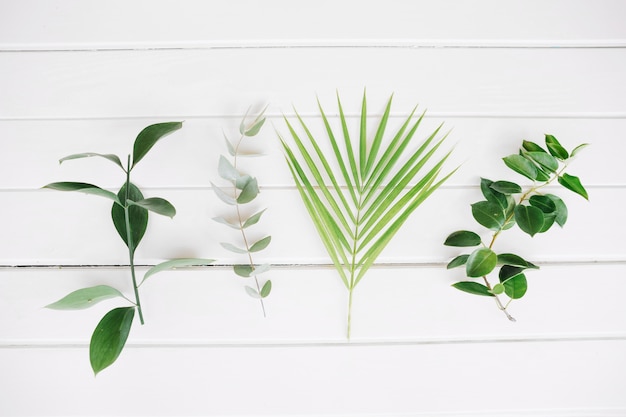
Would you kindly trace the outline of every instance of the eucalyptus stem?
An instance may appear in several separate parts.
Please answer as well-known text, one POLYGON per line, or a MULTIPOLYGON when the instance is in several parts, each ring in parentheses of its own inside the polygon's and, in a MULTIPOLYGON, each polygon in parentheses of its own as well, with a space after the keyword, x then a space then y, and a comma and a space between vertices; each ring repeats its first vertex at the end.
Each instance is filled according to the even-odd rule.
POLYGON ((136 305, 141 325, 144 325, 144 320, 135 272, 134 255, 135 247, 132 238, 132 234, 129 215, 129 208, 128 201, 130 193, 130 173, 131 169, 130 164, 130 155, 128 155, 126 175, 126 192, 124 204, 124 211, 126 228, 127 244, 129 251, 129 256, 130 266, 136 305))

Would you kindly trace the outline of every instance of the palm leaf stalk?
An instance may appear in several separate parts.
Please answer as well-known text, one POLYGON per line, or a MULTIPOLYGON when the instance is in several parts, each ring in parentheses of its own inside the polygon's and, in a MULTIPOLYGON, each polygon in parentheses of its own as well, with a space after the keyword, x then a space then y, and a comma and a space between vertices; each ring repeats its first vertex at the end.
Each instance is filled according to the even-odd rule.
POLYGON ((284 117, 293 142, 292 146, 279 134, 289 168, 304 204, 333 263, 349 293, 347 312, 347 338, 350 340, 353 291, 380 254, 416 208, 450 177, 454 170, 440 177, 443 165, 449 156, 449 152, 439 159, 431 160, 446 138, 447 133, 438 138, 442 124, 414 149, 408 150, 425 115, 415 116, 416 106, 389 142, 385 141, 385 133, 390 114, 393 95, 389 98, 384 112, 376 128, 374 138, 369 140, 367 134, 367 101, 364 93, 362 101, 358 147, 354 149, 339 96, 337 96, 341 133, 336 136, 319 101, 318 106, 332 151, 325 154, 301 117, 296 111, 297 124, 302 128, 303 134, 299 134, 289 120, 284 117))

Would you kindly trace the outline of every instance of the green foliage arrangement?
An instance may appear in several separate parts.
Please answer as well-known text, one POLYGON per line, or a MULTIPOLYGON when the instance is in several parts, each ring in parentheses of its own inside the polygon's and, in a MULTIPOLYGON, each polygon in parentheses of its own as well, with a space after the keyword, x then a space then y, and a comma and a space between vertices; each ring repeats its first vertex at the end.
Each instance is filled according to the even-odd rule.
POLYGON ((132 159, 129 154, 125 168, 118 156, 111 154, 85 153, 70 155, 61 159, 60 163, 70 160, 92 157, 104 158, 118 166, 125 174, 125 181, 117 194, 88 183, 76 182, 57 182, 46 185, 44 188, 62 191, 76 191, 99 196, 113 201, 111 215, 115 228, 128 248, 130 268, 134 293, 134 301, 124 296, 122 292, 110 286, 102 285, 80 289, 45 307, 60 310, 75 310, 88 308, 103 300, 118 297, 130 302, 132 306, 118 307, 105 314, 96 327, 90 340, 90 363, 95 375, 114 363, 125 346, 136 311, 143 326, 144 320, 138 287, 148 278, 158 272, 180 267, 206 265, 214 260, 191 258, 170 260, 159 264, 149 269, 144 275, 142 281, 137 283, 134 260, 135 251, 147 229, 149 211, 172 218, 176 213, 174 206, 166 200, 158 197, 145 198, 139 188, 130 181, 130 174, 137 164, 161 138, 182 127, 182 122, 167 122, 148 126, 140 132, 134 143, 132 159))
POLYGON ((234 207, 234 218, 216 217, 213 220, 239 231, 241 235, 243 247, 225 242, 221 243, 222 247, 232 252, 245 255, 248 262, 244 264, 237 264, 233 266, 234 273, 245 278, 254 277, 255 286, 246 286, 246 291, 252 298, 259 299, 264 317, 266 314, 264 300, 271 292, 272 284, 270 280, 260 283, 259 276, 271 269, 269 264, 255 265, 252 254, 263 250, 271 243, 271 236, 265 236, 252 244, 245 231, 260 221, 265 209, 249 216, 244 215, 244 210, 242 206, 254 201, 259 193, 258 183, 257 179, 241 172, 238 168, 238 158, 247 155, 240 150, 244 138, 256 136, 265 122, 264 109, 248 126, 245 122, 247 114, 239 125, 240 138, 233 143, 225 136, 228 151, 232 161, 221 154, 219 161, 218 170, 219 176, 231 184, 231 191, 221 188, 212 183, 213 188, 217 196, 225 203, 234 207))
POLYGON ((565 172, 572 159, 586 144, 579 145, 569 153, 553 135, 545 135, 546 149, 535 143, 524 140, 518 153, 503 158, 505 165, 515 172, 533 181, 532 185, 525 192, 519 184, 507 181, 493 181, 483 178, 480 187, 485 200, 471 204, 473 218, 481 225, 493 232, 487 245, 476 232, 464 230, 454 232, 447 237, 443 245, 458 247, 479 247, 470 253, 457 256, 448 263, 448 269, 464 266, 466 276, 473 279, 482 277, 484 284, 474 281, 461 281, 452 285, 459 290, 472 294, 494 298, 499 309, 503 311, 509 320, 516 321, 506 309, 512 300, 522 298, 527 290, 527 281, 524 270, 539 268, 518 255, 510 253, 496 253, 493 248, 497 238, 504 231, 516 225, 524 232, 532 237, 539 233, 546 233, 555 223, 563 227, 568 217, 567 207, 561 198, 553 194, 544 194, 542 189, 555 181, 563 186, 588 200, 588 194, 578 178, 565 172), (498 282, 494 285, 488 280, 487 275, 493 272, 499 265, 498 282), (504 305, 499 297, 503 294, 509 298, 504 305))
POLYGON ((337 138, 322 107, 318 104, 332 151, 325 155, 301 117, 296 112, 297 120, 304 131, 305 139, 301 138, 287 118, 286 123, 295 144, 294 149, 280 136, 289 167, 304 204, 333 263, 349 293, 347 313, 347 337, 350 338, 353 291, 386 246, 414 210, 434 192, 454 171, 437 180, 449 152, 427 169, 427 164, 446 138, 436 139, 441 125, 413 150, 409 150, 424 114, 414 120, 415 107, 392 138, 385 142, 384 138, 392 101, 391 96, 371 140, 367 134, 367 101, 364 93, 361 106, 360 125, 356 150, 349 133, 348 125, 339 97, 337 97, 342 138, 337 138))

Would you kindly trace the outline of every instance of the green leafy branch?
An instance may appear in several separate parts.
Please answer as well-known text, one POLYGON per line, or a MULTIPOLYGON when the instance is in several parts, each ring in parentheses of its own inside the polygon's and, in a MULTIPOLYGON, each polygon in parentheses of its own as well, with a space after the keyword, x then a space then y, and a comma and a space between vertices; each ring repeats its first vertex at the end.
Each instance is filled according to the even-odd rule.
POLYGON ((468 278, 483 278, 484 284, 474 281, 463 281, 453 284, 454 287, 467 293, 494 298, 499 309, 503 311, 509 320, 516 321, 506 310, 513 299, 521 299, 527 292, 527 281, 524 270, 539 268, 518 255, 510 253, 496 253, 493 249, 496 240, 502 232, 517 225, 524 232, 533 237, 538 233, 546 233, 555 223, 563 228, 568 218, 567 207, 561 198, 553 194, 543 194, 541 189, 556 181, 567 189, 576 193, 588 200, 588 194, 578 178, 565 172, 573 158, 586 144, 579 145, 569 153, 553 135, 545 135, 546 149, 535 143, 523 140, 519 153, 503 158, 505 164, 513 171, 533 181, 533 185, 525 191, 517 183, 506 181, 492 181, 482 177, 480 187, 485 199, 471 205, 473 218, 481 225, 493 232, 490 242, 486 244, 476 232, 464 230, 454 232, 445 239, 444 245, 458 247, 479 247, 469 254, 458 255, 447 264, 448 269, 465 266, 465 273, 468 278), (500 265, 497 284, 492 284, 486 277, 500 265), (499 298, 504 294, 510 299, 504 304, 499 298), (516 201, 515 195, 519 195, 516 201))
POLYGON ((342 138, 335 134, 324 111, 318 101, 320 112, 332 152, 324 153, 297 111, 297 120, 304 133, 304 140, 288 120, 284 118, 295 146, 288 145, 285 139, 280 137, 288 165, 303 202, 333 263, 349 293, 347 313, 347 337, 350 338, 353 291, 380 254, 415 209, 441 185, 454 171, 437 180, 449 152, 426 169, 428 163, 448 135, 436 140, 442 125, 433 132, 415 149, 409 150, 424 114, 414 119, 416 107, 410 114, 392 138, 386 143, 385 133, 390 114, 392 97, 388 100, 384 113, 377 125, 373 139, 367 137, 367 103, 365 93, 361 105, 360 126, 356 148, 352 142, 339 96, 337 98, 342 138))
POLYGON ((270 264, 255 264, 252 254, 263 250, 271 243, 271 236, 266 236, 252 244, 245 231, 260 221, 265 209, 258 212, 248 217, 244 216, 241 206, 253 202, 259 193, 257 179, 246 174, 242 174, 238 169, 238 158, 243 155, 240 150, 244 138, 256 136, 265 122, 264 109, 249 125, 245 125, 246 115, 239 126, 240 138, 233 144, 226 136, 225 138, 229 154, 232 158, 232 162, 221 154, 219 161, 218 172, 221 178, 230 182, 232 189, 229 191, 212 184, 215 193, 223 202, 235 208, 235 220, 231 221, 223 217, 216 217, 214 220, 240 232, 244 248, 227 242, 222 242, 221 247, 238 254, 245 254, 248 261, 248 264, 237 264, 233 266, 234 273, 245 278, 254 277, 255 287, 249 286, 245 287, 247 293, 252 297, 259 300, 264 316, 266 316, 264 300, 271 292, 272 284, 270 280, 265 281, 261 286, 258 276, 270 270, 270 264))
POLYGON ((130 174, 137 164, 161 138, 181 128, 183 122, 169 122, 151 125, 141 130, 134 143, 132 158, 128 155, 125 167, 118 156, 112 154, 86 153, 75 154, 62 158, 59 162, 92 157, 104 158, 118 166, 125 173, 125 181, 117 194, 103 189, 93 184, 78 182, 58 182, 47 184, 44 188, 62 191, 77 191, 102 197, 113 201, 111 216, 116 230, 128 248, 129 262, 134 293, 134 300, 129 299, 118 290, 110 286, 102 285, 80 289, 45 307, 60 310, 74 310, 88 308, 103 300, 120 297, 129 302, 131 306, 116 308, 106 313, 94 330, 90 343, 90 363, 95 374, 114 363, 125 346, 136 311, 139 317, 140 323, 144 324, 143 312, 138 287, 150 276, 158 272, 174 268, 212 263, 214 260, 193 258, 170 260, 150 268, 145 274, 141 283, 137 282, 134 259, 135 251, 147 229, 149 211, 172 218, 176 213, 174 206, 166 200, 158 197, 145 198, 139 188, 130 181, 130 174))

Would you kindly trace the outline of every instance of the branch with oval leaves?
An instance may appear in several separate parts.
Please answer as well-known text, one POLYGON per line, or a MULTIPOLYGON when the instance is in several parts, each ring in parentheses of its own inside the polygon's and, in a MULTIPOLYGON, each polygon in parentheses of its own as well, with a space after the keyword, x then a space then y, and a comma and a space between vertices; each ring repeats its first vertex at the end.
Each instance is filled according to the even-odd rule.
POLYGON ((254 277, 254 286, 247 285, 245 289, 249 296, 259 300, 264 317, 266 313, 264 300, 271 292, 272 284, 271 279, 261 283, 259 276, 270 269, 270 264, 255 264, 252 254, 263 250, 271 243, 271 236, 266 236, 252 243, 247 233, 248 228, 258 223, 266 210, 262 210, 250 215, 245 213, 243 206, 255 200, 259 193, 258 180, 247 174, 241 173, 238 167, 239 158, 248 154, 242 152, 242 146, 244 138, 250 138, 257 135, 265 122, 264 109, 255 118, 251 123, 246 124, 247 113, 239 125, 240 138, 232 143, 224 134, 228 151, 231 159, 221 155, 219 160, 218 169, 219 176, 230 183, 230 189, 219 187, 212 183, 212 187, 221 201, 234 208, 232 218, 220 217, 214 217, 215 221, 238 231, 241 236, 241 241, 236 244, 221 241, 221 246, 231 252, 246 256, 247 263, 234 265, 233 270, 236 275, 246 278, 254 277))
MULTIPOLYGON (((182 127, 182 122, 168 122, 151 125, 143 129, 135 139, 132 156, 128 155, 125 167, 118 156, 110 154, 102 154, 90 152, 70 155, 61 159, 60 163, 73 160, 96 157, 111 161, 125 173, 125 181, 117 194, 92 184, 79 182, 58 182, 47 184, 44 188, 62 191, 74 191, 98 196, 113 201, 111 212, 112 221, 118 233, 128 248, 129 264, 134 292, 134 299, 127 298, 121 291, 106 285, 101 285, 80 289, 45 307, 58 310, 76 310, 88 308, 102 301, 113 298, 122 298, 131 305, 116 308, 106 313, 95 328, 90 341, 90 362, 95 375, 114 363, 125 346, 136 311, 143 326, 144 320, 139 291, 139 285, 136 276, 134 258, 135 252, 147 229, 149 211, 172 218, 176 213, 174 206, 165 199, 157 197, 145 198, 139 188, 130 181, 130 174, 138 163, 160 139, 182 127)), ((150 276, 158 272, 181 267, 206 265, 214 261, 210 259, 188 258, 167 261, 153 267, 146 272, 142 282, 150 276)))
POLYGON ((487 244, 476 232, 465 230, 456 231, 449 235, 443 245, 457 247, 479 247, 470 253, 457 256, 448 263, 447 269, 464 267, 466 277, 473 279, 482 279, 483 283, 474 280, 458 282, 452 285, 457 289, 471 294, 493 298, 498 306, 511 321, 516 321, 506 310, 512 301, 523 297, 527 290, 527 281, 524 271, 539 268, 515 253, 496 253, 493 246, 501 233, 517 225, 522 231, 533 237, 538 234, 547 232, 555 224, 563 228, 568 218, 567 206, 561 198, 551 193, 544 193, 542 189, 556 181, 564 187, 588 200, 588 194, 578 178, 565 172, 572 160, 586 144, 579 145, 569 153, 553 135, 545 135, 545 148, 533 142, 524 141, 518 153, 503 158, 504 163, 513 171, 534 182, 525 192, 517 183, 506 181, 492 181, 482 177, 480 187, 485 200, 471 204, 472 215, 480 225, 492 231, 492 235, 487 244), (498 282, 493 283, 486 277, 498 268, 498 282), (502 296, 508 297, 508 301, 502 302, 502 296))

